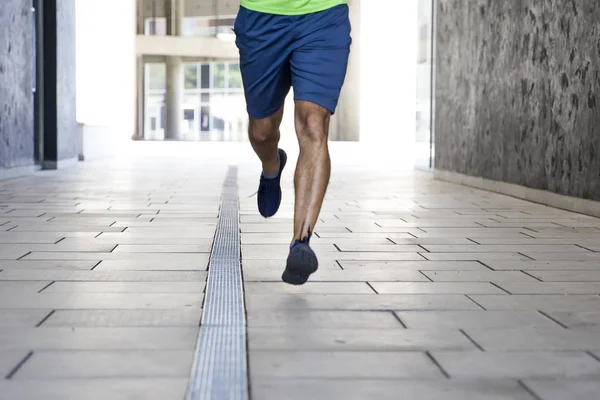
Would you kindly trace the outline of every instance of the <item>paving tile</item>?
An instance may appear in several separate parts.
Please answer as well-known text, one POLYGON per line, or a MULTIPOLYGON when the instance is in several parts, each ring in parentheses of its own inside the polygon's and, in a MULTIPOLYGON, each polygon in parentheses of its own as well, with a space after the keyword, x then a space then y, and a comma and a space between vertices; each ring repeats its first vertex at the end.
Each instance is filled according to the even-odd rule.
POLYGON ((201 316, 201 310, 195 308, 193 309, 140 310, 67 310, 57 310, 42 324, 43 328, 50 327, 162 327, 174 327, 181 326, 198 327, 201 316))
POLYGON ((42 261, 31 261, 19 260, 17 261, 0 261, 0 269, 31 269, 35 270, 40 269, 53 269, 76 270, 90 270, 97 265, 97 261, 64 261, 60 260, 42 261))
MULTIPOLYGON (((104 260, 101 262, 96 264, 94 271, 102 271, 106 272, 115 271, 196 271, 206 271, 208 268, 208 254, 204 254, 200 261, 196 260, 196 259, 178 262, 169 261, 161 257, 154 260, 150 259, 142 260, 121 260, 117 257, 111 260, 104 260)), ((182 254, 180 253, 169 253, 172 254, 182 254)), ((159 255, 164 253, 155 253, 159 255)))
POLYGON ((458 261, 475 260, 483 261, 485 262, 489 260, 518 261, 518 260, 523 261, 531 260, 531 258, 518 253, 513 253, 509 252, 503 253, 462 253, 458 252, 450 253, 429 253, 423 252, 422 254, 427 260, 436 261, 443 261, 445 260, 450 261, 454 260, 458 261))
POLYGON ((543 261, 595 261, 600 262, 600 253, 584 252, 562 252, 564 253, 552 252, 541 253, 533 252, 527 252, 522 254, 524 254, 534 260, 543 261))
POLYGON ((54 232, 52 233, 61 232, 67 232, 76 233, 83 232, 94 233, 97 235, 102 232, 122 232, 124 228, 120 227, 111 227, 96 225, 86 225, 64 224, 54 224, 46 223, 44 224, 19 224, 10 231, 13 232, 54 232))
POLYGON ((370 380, 362 379, 358 380, 338 379, 276 379, 259 378, 252 381, 252 391, 254 398, 265 400, 303 400, 307 399, 316 400, 329 400, 333 399, 356 400, 372 399, 385 400, 397 400, 401 394, 401 398, 425 400, 460 400, 464 399, 491 400, 535 400, 532 396, 516 382, 499 380, 450 381, 438 380, 370 380))
POLYGON ((0 309, 0 328, 7 327, 34 327, 46 317, 50 313, 50 309, 29 310, 23 309, 18 309, 12 310, 0 309))
POLYGON ((464 352, 460 353, 442 352, 432 352, 434 357, 451 377, 475 379, 506 379, 555 378, 594 377, 600 378, 600 363, 585 353, 577 352, 536 352, 514 353, 490 352, 464 352))
POLYGON ((156 244, 150 245, 135 245, 125 244, 127 245, 119 244, 114 250, 115 253, 191 253, 210 253, 213 244, 199 245, 160 245, 156 244))
POLYGON ((108 271, 77 271, 50 269, 6 269, 0 272, 0 281, 7 280, 40 281, 38 280, 55 281, 121 281, 144 282, 205 282, 207 277, 207 272, 203 271, 108 271))
MULTIPOLYGON (((525 327, 510 328, 490 330, 479 330, 475 328, 465 329, 466 333, 487 351, 586 351, 600 348, 600 336, 596 329, 581 328, 571 329, 564 329, 557 324, 555 328, 525 327)), ((595 361, 600 367, 600 362, 595 361)))
POLYGON ((181 238, 157 237, 140 237, 122 234, 115 234, 115 236, 107 237, 101 235, 97 238, 66 238, 60 243, 66 245, 72 245, 92 243, 111 244, 114 246, 121 245, 169 245, 212 246, 213 239, 181 238))
POLYGON ((4 251, 8 249, 15 251, 30 252, 80 252, 84 253, 88 252, 105 253, 110 253, 115 247, 115 245, 109 244, 93 243, 74 245, 65 245, 64 243, 60 242, 56 244, 0 244, 0 254, 3 254, 4 251))
POLYGON ((569 380, 563 379, 549 379, 527 380, 525 382, 526 386, 544 400, 562 400, 566 399, 589 400, 597 400, 600 389, 600 381, 595 377, 588 379, 569 380))
POLYGON ((407 239, 411 239, 417 237, 419 233, 423 234, 423 232, 417 229, 409 228, 401 230, 403 232, 395 232, 391 233, 379 231, 375 232, 363 232, 359 233, 351 232, 318 232, 320 238, 332 238, 336 239, 355 238, 390 238, 393 240, 398 238, 407 239))
POLYGON ((372 282, 371 284, 376 291, 381 294, 502 294, 506 292, 489 283, 481 282, 468 283, 462 282, 457 283, 455 282, 372 282))
POLYGON ((472 295, 471 298, 486 309, 491 310, 537 310, 560 311, 591 311, 598 310, 600 306, 600 296, 592 295, 573 295, 569 296, 561 295, 514 295, 510 296, 490 295, 472 295))
POLYGON ((54 352, 50 351, 36 352, 15 375, 14 379, 70 379, 118 378, 122 379, 143 377, 146 379, 172 377, 184 378, 189 376, 193 355, 190 351, 185 350, 155 351, 148 352, 144 351, 121 351, 116 352, 106 351, 102 352, 90 351, 54 352))
POLYGON ((396 312, 400 320, 406 325, 408 329, 441 330, 476 329, 480 330, 487 329, 496 329, 526 327, 556 328, 556 324, 536 311, 470 311, 414 311, 396 312))
POLYGON ((600 271, 600 263, 596 261, 499 261, 487 260, 485 264, 489 267, 495 270, 526 270, 533 274, 532 270, 541 270, 539 271, 548 270, 568 270, 574 272, 581 270, 600 271))
POLYGON ((74 400, 78 399, 93 400, 130 400, 134 399, 155 400, 173 400, 183 398, 187 387, 187 379, 164 379, 154 378, 150 380, 144 379, 119 379, 67 380, 36 380, 34 385, 31 380, 9 381, 0 381, 0 400, 13 400, 17 399, 38 400, 74 400))
POLYGON ((373 329, 388 328, 403 328, 400 323, 391 312, 383 311, 362 312, 360 311, 329 311, 307 310, 259 310, 247 314, 248 326, 252 328, 256 327, 295 328, 369 328, 373 329))
POLYGON ((132 221, 122 220, 118 220, 111 226, 120 227, 149 227, 153 228, 166 227, 182 227, 184 228, 189 227, 193 228, 197 227, 212 228, 216 228, 217 222, 217 218, 203 218, 171 219, 164 218, 160 219, 156 218, 151 219, 145 219, 139 218, 132 221))
POLYGON ((536 279, 526 274, 519 271, 484 271, 423 271, 423 274, 435 282, 507 282, 538 282, 536 279))
POLYGON ((424 260, 420 261, 350 261, 344 260, 338 263, 346 270, 364 270, 368 269, 379 270, 383 270, 387 269, 407 271, 435 271, 439 270, 466 271, 472 271, 489 270, 484 265, 476 261, 428 261, 424 260))
POLYGON ((125 261, 148 262, 162 262, 172 265, 178 265, 182 264, 187 265, 197 265, 201 264, 206 265, 208 262, 208 254, 192 254, 170 253, 122 253, 105 253, 83 252, 33 252, 22 258, 25 260, 112 260, 125 261))
POLYGON ((600 310, 596 310, 594 311, 574 311, 570 312, 550 311, 548 313, 551 317, 557 321, 570 328, 600 328, 600 310))
POLYGON ((371 294, 375 292, 365 283, 361 282, 313 282, 309 285, 304 285, 296 287, 282 282, 253 282, 249 281, 244 284, 245 293, 251 294, 253 293, 257 294, 292 293, 303 293, 348 294, 371 294))
MULTIPOLYGON (((215 230, 214 228, 206 229, 194 229, 186 228, 178 229, 156 228, 149 228, 133 227, 123 231, 113 230, 109 231, 105 231, 97 238, 108 239, 112 239, 120 237, 124 235, 133 238, 158 238, 165 237, 172 238, 195 239, 213 239, 215 230)), ((117 228, 122 230, 124 228, 117 228)))
POLYGON ((267 295, 247 294, 246 303, 248 312, 265 309, 278 310, 392 310, 480 310, 476 303, 461 295, 405 295, 401 296, 391 295, 322 295, 318 294, 300 295, 267 295))
MULTIPOLYGON (((403 281, 416 282, 423 281, 429 281, 425 276, 418 271, 388 270, 319 270, 311 276, 311 283, 320 282, 350 282, 403 281)), ((281 281, 281 275, 283 268, 279 270, 259 270, 245 269, 243 272, 245 281, 248 282, 258 281, 263 282, 277 282, 281 281)))
POLYGON ((292 352, 278 351, 251 351, 249 355, 250 363, 250 372, 252 380, 262 377, 275 378, 342 378, 365 379, 401 379, 414 378, 443 379, 443 375, 425 354, 416 352, 405 352, 401 353, 389 352, 331 352, 327 351, 313 352, 296 351, 292 352))
POLYGON ((600 270, 588 271, 578 271, 567 268, 563 271, 540 271, 536 270, 528 271, 528 273, 545 282, 600 282, 600 270))
POLYGON ((293 351, 380 351, 384 352, 405 351, 424 351, 436 349, 454 351, 476 349, 471 341, 458 331, 435 332, 399 328, 359 329, 308 328, 291 330, 287 328, 248 328, 248 343, 250 351, 262 350, 293 351))
POLYGON ((566 237, 560 238, 533 238, 524 236, 520 238, 487 238, 471 237, 472 240, 482 245, 522 245, 526 246, 533 245, 557 245, 561 246, 566 245, 579 245, 583 246, 586 244, 594 245, 600 243, 600 239, 590 241, 583 238, 566 237))
POLYGON ((33 282, 11 281, 0 281, 0 294, 6 294, 10 293, 19 295, 20 294, 36 294, 40 290, 47 286, 52 281, 37 281, 33 282))
POLYGON ((580 247, 572 245, 504 245, 479 245, 471 244, 469 245, 422 245, 426 250, 433 253, 450 253, 454 252, 461 253, 500 253, 507 252, 511 253, 556 252, 589 252, 589 251, 580 247))
POLYGON ((115 328, 49 328, 0 328, 0 351, 11 350, 31 350, 35 351, 54 350, 184 350, 192 350, 196 344, 198 328, 187 327, 115 328))
MULTIPOLYGON (((291 223, 279 224, 270 224, 259 223, 255 224, 240 224, 240 230, 242 234, 249 233, 287 233, 291 235, 293 232, 293 228, 291 223)), ((346 228, 342 226, 330 227, 322 225, 318 225, 315 229, 315 232, 320 236, 320 232, 338 233, 349 232, 346 228)))
POLYGON ((76 292, 72 293, 43 293, 37 294, 0 293, 0 304, 6 309, 28 308, 33 309, 97 309, 101 308, 124 309, 169 309, 202 307, 203 293, 80 293, 76 292))
POLYGON ((16 366, 27 356, 28 352, 27 350, 0 349, 0 382, 10 373, 11 373, 16 366))
POLYGON ((0 244, 53 244, 64 238, 63 236, 57 235, 53 233, 44 234, 26 233, 4 232, 0 232, 0 244))
POLYGON ((423 251, 423 248, 417 245, 401 245, 387 244, 383 245, 367 244, 343 244, 339 243, 337 246, 341 252, 390 252, 411 253, 415 253, 423 251))
POLYGON ((490 229, 481 227, 482 228, 422 228, 426 232, 415 233, 418 238, 433 238, 458 237, 462 238, 479 237, 493 238, 514 237, 521 237, 525 236, 521 233, 529 231, 519 228, 505 228, 503 227, 490 229))
POLYGON ((498 285, 507 291, 513 294, 561 294, 565 295, 574 294, 596 294, 600 295, 600 282, 499 282, 498 285))
MULTIPOLYGON (((201 282, 56 282, 45 289, 43 294, 52 293, 160 293, 164 294, 169 293, 203 293, 205 284, 201 282)), ((0 281, 0 289, 2 283, 0 281)))
POLYGON ((9 248, 5 247, 1 249, 0 250, 0 261, 3 260, 16 260, 20 259, 29 253, 29 251, 21 248, 9 248))
POLYGON ((485 218, 471 219, 464 218, 462 219, 454 220, 450 219, 430 220, 419 219, 414 222, 407 222, 399 220, 385 219, 376 220, 377 224, 383 228, 394 227, 416 227, 425 228, 429 227, 442 228, 452 228, 450 227, 469 228, 471 227, 476 228, 482 226, 477 222, 485 222, 485 218))

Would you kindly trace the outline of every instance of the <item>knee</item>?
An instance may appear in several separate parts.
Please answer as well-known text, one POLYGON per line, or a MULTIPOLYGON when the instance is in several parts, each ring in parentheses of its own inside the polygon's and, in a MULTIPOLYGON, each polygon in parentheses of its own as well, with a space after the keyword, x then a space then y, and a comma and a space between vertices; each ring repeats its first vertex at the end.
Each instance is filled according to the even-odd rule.
POLYGON ((298 113, 296 117, 296 128, 299 141, 301 145, 319 145, 327 143, 328 137, 329 114, 324 113, 320 110, 312 111, 298 113))
POLYGON ((254 143, 259 144, 268 142, 277 138, 278 134, 278 126, 270 121, 266 121, 250 121, 248 130, 249 136, 250 141, 254 143))

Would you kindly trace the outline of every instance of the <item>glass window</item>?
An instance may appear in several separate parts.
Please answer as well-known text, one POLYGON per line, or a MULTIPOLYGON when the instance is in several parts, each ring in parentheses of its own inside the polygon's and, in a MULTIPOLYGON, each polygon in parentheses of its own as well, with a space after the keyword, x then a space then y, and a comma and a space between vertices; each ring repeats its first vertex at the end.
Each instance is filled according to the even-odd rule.
POLYGON ((219 63, 214 65, 213 80, 213 88, 217 88, 221 89, 225 88, 226 74, 225 64, 223 63, 219 63))
POLYGON ((148 68, 148 88, 151 90, 164 90, 166 87, 166 64, 162 63, 161 64, 155 63, 150 63, 152 64, 147 64, 148 68))
POLYGON ((201 67, 200 79, 201 81, 201 88, 204 89, 209 89, 210 87, 210 83, 211 79, 210 74, 210 64, 202 64, 201 67))
POLYGON ((229 88, 238 89, 243 87, 242 82, 242 80, 239 63, 233 63, 229 64, 229 88))
POLYGON ((185 89, 194 89, 198 88, 198 64, 186 64, 185 67, 185 81, 184 85, 185 89))
POLYGON ((154 36, 166 36, 166 29, 167 27, 166 18, 162 17, 163 18, 147 18, 145 21, 144 34, 154 36))

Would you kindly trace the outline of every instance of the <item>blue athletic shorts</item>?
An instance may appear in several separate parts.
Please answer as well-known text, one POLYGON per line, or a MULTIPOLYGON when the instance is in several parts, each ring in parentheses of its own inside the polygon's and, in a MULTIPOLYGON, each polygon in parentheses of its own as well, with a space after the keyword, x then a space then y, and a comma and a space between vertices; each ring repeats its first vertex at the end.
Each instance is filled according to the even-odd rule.
POLYGON ((253 11, 241 7, 235 22, 234 30, 240 55, 240 65, 248 112, 251 118, 262 119, 271 116, 283 105, 290 88, 294 87, 294 99, 308 101, 323 107, 334 114, 346 73, 351 43, 349 13, 348 5, 340 5, 324 11, 305 15, 291 16, 267 14, 253 11))

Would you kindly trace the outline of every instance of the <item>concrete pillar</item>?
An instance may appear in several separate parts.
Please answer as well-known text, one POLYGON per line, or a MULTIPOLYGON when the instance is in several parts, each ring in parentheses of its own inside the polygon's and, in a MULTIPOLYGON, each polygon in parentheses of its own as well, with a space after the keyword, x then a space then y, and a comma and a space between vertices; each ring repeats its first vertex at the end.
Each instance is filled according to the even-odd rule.
MULTIPOLYGON (((166 93, 165 97, 166 109, 166 123, 165 140, 179 140, 181 135, 181 124, 183 117, 183 62, 181 57, 170 56, 166 58, 166 93)), ((170 0, 168 3, 167 18, 167 34, 174 36, 181 36, 184 13, 184 5, 182 0, 170 0)))
POLYGON ((361 80, 360 76, 361 72, 361 19, 360 15, 361 11, 361 0, 349 0, 350 15, 350 19, 352 27, 352 37, 353 41, 348 64, 348 69, 344 85, 341 94, 336 112, 332 119, 330 127, 330 136, 331 140, 344 141, 358 141, 360 137, 360 112, 361 80))
POLYGON ((172 140, 179 140, 181 133, 181 122, 183 118, 183 92, 182 88, 183 76, 183 63, 181 57, 170 56, 166 58, 166 93, 165 97, 166 109, 166 124, 165 139, 172 140))
POLYGON ((145 65, 143 56, 138 56, 136 60, 136 131, 134 137, 137 140, 143 139, 145 135, 145 65))

